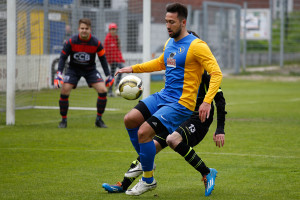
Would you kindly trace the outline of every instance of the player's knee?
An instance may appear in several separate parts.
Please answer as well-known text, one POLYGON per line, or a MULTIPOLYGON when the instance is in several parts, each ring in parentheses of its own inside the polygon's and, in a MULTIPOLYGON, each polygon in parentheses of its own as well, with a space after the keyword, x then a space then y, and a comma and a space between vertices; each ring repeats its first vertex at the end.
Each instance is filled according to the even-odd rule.
POLYGON ((70 96, 71 91, 69 90, 61 90, 61 95, 65 95, 70 96))
POLYGON ((169 147, 173 149, 175 148, 174 145, 174 137, 173 139, 172 135, 168 135, 166 139, 166 142, 169 147))
POLYGON ((125 127, 129 129, 135 128, 141 125, 139 124, 138 123, 136 117, 129 112, 130 113, 127 113, 124 117, 124 121, 125 127))
POLYGON ((149 131, 145 129, 141 128, 140 128, 138 132, 138 137, 139 143, 145 143, 151 141, 153 137, 149 131))
POLYGON ((125 127, 130 129, 131 128, 135 128, 133 125, 135 124, 133 123, 134 121, 130 114, 128 112, 124 117, 124 121, 125 127))
POLYGON ((96 89, 98 93, 107 93, 107 88, 105 87, 100 87, 96 89))
POLYGON ((140 113, 141 112, 135 109, 132 109, 130 112, 125 115, 124 120, 125 127, 130 129, 139 127, 144 121, 142 114, 140 113))
POLYGON ((173 149, 177 148, 176 147, 181 141, 180 137, 177 137, 176 134, 173 133, 173 134, 168 135, 166 139, 166 142, 169 147, 173 149))

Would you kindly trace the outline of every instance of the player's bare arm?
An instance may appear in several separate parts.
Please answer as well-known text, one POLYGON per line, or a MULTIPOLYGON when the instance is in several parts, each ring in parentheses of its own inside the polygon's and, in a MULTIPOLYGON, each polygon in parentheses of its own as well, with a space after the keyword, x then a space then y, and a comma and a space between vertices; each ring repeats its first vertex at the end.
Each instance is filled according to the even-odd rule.
POLYGON ((120 73, 132 73, 133 71, 132 67, 130 66, 126 67, 120 69, 116 71, 115 76, 116 76, 120 73))

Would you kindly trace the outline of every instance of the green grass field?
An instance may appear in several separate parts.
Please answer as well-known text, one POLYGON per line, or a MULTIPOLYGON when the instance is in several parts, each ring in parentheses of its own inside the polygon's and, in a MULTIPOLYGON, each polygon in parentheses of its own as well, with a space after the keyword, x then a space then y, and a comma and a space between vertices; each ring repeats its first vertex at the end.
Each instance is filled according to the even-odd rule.
MULTIPOLYGON (((216 120, 203 142, 194 149, 209 167, 217 168, 218 172, 215 189, 210 197, 204 197, 204 186, 201 180, 201 175, 188 165, 180 155, 167 148, 156 157, 156 166, 155 177, 158 183, 156 190, 144 194, 138 197, 131 197, 124 194, 108 194, 101 187, 103 182, 112 183, 121 181, 132 160, 137 156, 130 142, 123 123, 123 115, 138 102, 127 101, 120 98, 109 98, 107 107, 112 108, 121 104, 121 109, 114 111, 105 111, 104 120, 109 127, 108 129, 98 129, 94 127, 95 111, 83 111, 69 110, 68 129, 58 129, 57 126, 60 118, 58 110, 40 110, 36 109, 16 111, 16 126, 10 126, 0 125, 0 199, 35 199, 39 200, 92 199, 106 200, 131 199, 220 199, 225 200, 246 199, 300 199, 300 150, 299 146, 300 142, 298 135, 300 131, 300 82, 289 82, 258 80, 240 80, 233 78, 223 78, 222 87, 227 102, 226 137, 225 146, 217 149, 211 139, 216 126, 216 120)), ((37 105, 42 105, 42 100, 46 98, 52 100, 57 106, 58 96, 58 91, 43 91, 43 95, 37 97, 37 105)), ((152 92, 156 91, 163 86, 163 82, 154 82, 152 86, 152 92)), ((93 90, 80 89, 88 94, 94 95, 93 90)), ((93 105, 95 100, 94 96, 86 99, 93 105)), ((71 106, 81 106, 76 102, 70 101, 71 106)))

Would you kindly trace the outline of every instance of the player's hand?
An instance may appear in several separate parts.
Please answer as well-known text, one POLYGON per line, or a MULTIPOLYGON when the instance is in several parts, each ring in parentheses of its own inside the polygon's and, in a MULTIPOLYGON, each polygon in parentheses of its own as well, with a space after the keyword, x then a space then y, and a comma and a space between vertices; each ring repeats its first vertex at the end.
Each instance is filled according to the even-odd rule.
POLYGON ((60 88, 64 82, 63 81, 63 77, 60 71, 57 71, 56 78, 55 76, 54 83, 54 87, 56 88, 60 88))
POLYGON ((106 80, 105 83, 106 87, 111 87, 113 85, 114 81, 114 77, 111 75, 109 75, 106 80))
POLYGON ((213 135, 213 139, 217 147, 218 145, 219 148, 224 146, 225 142, 225 133, 217 134, 217 136, 215 132, 213 135))
POLYGON ((133 71, 132 67, 130 65, 129 67, 125 67, 118 70, 117 71, 115 74, 115 76, 119 74, 120 73, 132 73, 133 71))
POLYGON ((209 118, 211 106, 209 103, 204 102, 200 105, 199 110, 199 117, 202 123, 206 121, 205 120, 209 118))

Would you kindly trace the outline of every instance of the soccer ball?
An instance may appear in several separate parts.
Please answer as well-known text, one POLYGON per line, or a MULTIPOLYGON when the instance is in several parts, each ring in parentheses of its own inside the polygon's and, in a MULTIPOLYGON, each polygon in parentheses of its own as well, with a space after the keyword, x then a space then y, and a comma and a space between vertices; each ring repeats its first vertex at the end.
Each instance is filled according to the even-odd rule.
POLYGON ((141 95, 143 91, 143 84, 142 80, 138 77, 133 75, 128 75, 121 79, 121 80, 118 87, 119 89, 120 95, 124 98, 128 100, 133 100, 138 99, 141 95))

